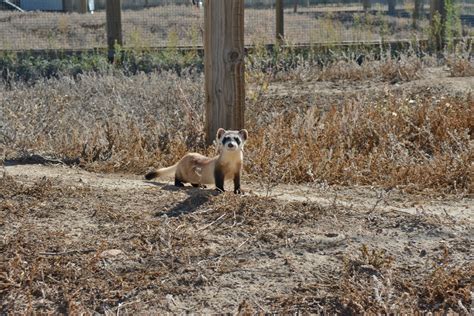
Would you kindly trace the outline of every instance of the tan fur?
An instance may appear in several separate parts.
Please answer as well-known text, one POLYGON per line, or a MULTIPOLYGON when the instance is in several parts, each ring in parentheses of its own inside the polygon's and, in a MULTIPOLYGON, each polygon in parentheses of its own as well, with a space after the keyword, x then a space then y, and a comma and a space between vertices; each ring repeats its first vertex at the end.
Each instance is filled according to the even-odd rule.
POLYGON ((240 151, 235 153, 227 153, 224 155, 218 156, 216 162, 215 168, 219 170, 221 170, 224 175, 226 180, 232 179, 236 173, 240 172, 242 164, 242 159, 240 151), (234 157, 229 156, 234 154, 234 157))
POLYGON ((214 170, 215 161, 217 157, 215 158, 209 158, 197 153, 187 153, 178 163, 175 177, 179 179, 184 182, 196 184, 214 184, 214 179, 213 175, 210 177, 206 176, 209 172, 209 170, 214 170))
POLYGON ((160 177, 175 176, 185 183, 202 184, 215 184, 214 171, 216 168, 222 170, 226 180, 232 179, 237 172, 240 172, 242 162, 240 152, 228 153, 210 158, 197 153, 189 153, 182 157, 180 161, 174 165, 166 168, 162 168, 156 171, 153 178, 160 177), (231 157, 232 154, 235 157, 231 157))
MULTIPOLYGON (((184 156, 175 164, 169 167, 149 172, 144 177, 149 180, 158 177, 174 176, 176 185, 182 185, 182 183, 189 183, 196 185, 217 184, 215 185, 223 191, 222 181, 222 177, 224 181, 234 179, 234 191, 240 193, 240 176, 243 159, 243 145, 248 135, 247 130, 235 131, 226 131, 223 129, 219 129, 217 135, 217 140, 221 141, 226 134, 229 140, 230 136, 237 137, 238 134, 242 142, 239 144, 232 140, 234 146, 227 148, 222 147, 222 143, 218 145, 219 155, 212 158, 209 158, 198 153, 189 153, 184 156)), ((227 144, 230 146, 233 144, 227 144)))

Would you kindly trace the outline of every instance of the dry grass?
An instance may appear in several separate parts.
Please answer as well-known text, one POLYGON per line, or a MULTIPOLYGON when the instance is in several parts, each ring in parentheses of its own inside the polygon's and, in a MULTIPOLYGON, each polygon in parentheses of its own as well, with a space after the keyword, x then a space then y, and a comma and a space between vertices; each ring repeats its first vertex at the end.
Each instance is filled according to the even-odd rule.
POLYGON ((474 76, 474 60, 467 54, 460 55, 462 56, 456 55, 452 55, 448 57, 447 64, 449 68, 451 77, 470 77, 474 76))
MULTIPOLYGON (((313 61, 294 61, 294 67, 287 67, 283 64, 276 65, 271 74, 265 78, 266 80, 277 81, 293 80, 298 82, 315 81, 353 81, 376 80, 393 83, 411 81, 420 78, 420 73, 423 68, 423 62, 418 57, 404 55, 398 59, 387 57, 371 60, 371 57, 366 57, 362 63, 358 64, 355 58, 337 58, 333 61, 324 63, 319 65, 313 61)), ((259 77, 262 67, 257 62, 255 66, 251 64, 248 68, 250 82, 254 81, 258 82, 259 77)))
POLYGON ((287 313, 324 311, 331 313, 380 313, 442 311, 463 312, 473 302, 469 292, 473 274, 472 265, 469 261, 469 238, 449 238, 453 234, 467 235, 471 226, 435 216, 417 216, 393 212, 382 213, 338 206, 323 207, 314 203, 286 202, 252 196, 241 197, 230 193, 215 196, 204 190, 167 192, 159 188, 148 190, 90 187, 80 182, 49 179, 25 182, 6 176, 0 179, 0 226, 0 289, 2 313, 131 313, 234 312, 238 311, 287 313))
POLYGON ((472 48, 473 44, 470 42, 460 42, 447 57, 446 63, 449 68, 450 74, 453 77, 470 77, 474 76, 474 60, 472 56, 472 48))
POLYGON ((474 264, 470 263, 460 267, 452 264, 449 257, 449 250, 445 247, 437 263, 433 264, 433 269, 430 275, 426 276, 419 290, 423 298, 420 303, 423 307, 432 306, 436 306, 445 311, 449 306, 458 306, 463 313, 468 311, 469 306, 472 306, 472 289, 474 274, 474 264))
POLYGON ((472 301, 470 290, 474 269, 472 263, 462 267, 453 266, 449 262, 449 256, 445 256, 444 261, 440 263, 433 263, 432 271, 416 281, 404 279, 393 263, 394 258, 387 255, 385 250, 369 249, 364 244, 360 250, 359 258, 345 260, 343 271, 343 275, 339 285, 342 291, 341 303, 348 313, 377 313, 381 311, 386 314, 397 313, 413 313, 418 310, 435 311, 439 312, 446 311, 454 308, 462 313, 466 312, 472 301))
MULTIPOLYGON (((352 62, 337 62, 319 70, 304 64, 284 74, 280 72, 272 79, 266 74, 253 70, 249 71, 250 90, 248 94, 246 124, 251 134, 245 157, 247 173, 268 183, 281 182, 297 183, 314 182, 348 185, 363 184, 419 190, 427 189, 455 193, 472 193, 472 174, 473 96, 469 94, 454 95, 448 91, 413 87, 407 90, 377 89, 368 94, 350 88, 351 82, 373 80, 383 87, 383 83, 410 80, 419 77, 420 62, 403 58, 399 61, 367 61, 361 67, 352 62), (307 82, 327 80, 349 86, 340 97, 326 98, 328 91, 315 92, 310 100, 304 95, 273 96, 268 93, 270 81, 291 80, 296 85, 307 82)), ((120 171, 143 173, 149 166, 161 166, 173 163, 187 151, 196 151, 212 155, 214 149, 204 146, 202 73, 178 76, 170 72, 158 74, 141 74, 130 77, 119 75, 83 75, 77 80, 65 77, 58 80, 40 81, 33 85, 14 83, 0 94, 2 127, 0 133, 5 154, 8 159, 26 157, 34 153, 77 163, 89 170, 113 172, 120 171)))
POLYGON ((7 144, 17 144, 20 151, 33 151, 52 154, 54 152, 60 157, 81 157, 82 163, 89 166, 92 170, 120 170, 120 165, 126 170, 137 171, 154 162, 163 159, 170 161, 181 155, 190 147, 202 151, 202 113, 198 112, 199 107, 198 103, 202 95, 201 87, 192 82, 190 78, 179 80, 176 75, 168 73, 159 76, 142 74, 133 78, 110 76, 84 76, 77 82, 64 78, 60 81, 39 82, 33 87, 20 85, 3 96, 17 98, 19 90, 25 92, 35 106, 27 111, 24 106, 9 99, 9 106, 4 108, 5 118, 9 117, 3 136, 7 144), (192 108, 186 108, 186 98, 190 98, 192 108), (189 126, 192 130, 179 132, 184 126, 189 126), (136 107, 129 106, 136 103, 136 107))
MULTIPOLYGON (((472 98, 457 100, 448 97, 435 103, 431 95, 421 96, 413 100, 401 99, 389 93, 375 102, 360 103, 350 100, 343 102, 342 106, 330 105, 328 112, 312 107, 295 112, 286 109, 280 113, 273 112, 272 118, 264 122, 258 122, 266 115, 256 116, 249 121, 249 126, 253 126, 252 141, 249 145, 247 157, 253 174, 273 176, 277 180, 287 182, 326 181, 332 184, 352 185, 358 184, 381 185, 387 187, 404 187, 408 189, 419 189, 432 188, 438 190, 454 192, 472 192, 472 171, 470 165, 473 158, 471 140, 473 128, 472 121, 472 98)), ((271 107, 285 108, 281 102, 276 101, 271 107)))

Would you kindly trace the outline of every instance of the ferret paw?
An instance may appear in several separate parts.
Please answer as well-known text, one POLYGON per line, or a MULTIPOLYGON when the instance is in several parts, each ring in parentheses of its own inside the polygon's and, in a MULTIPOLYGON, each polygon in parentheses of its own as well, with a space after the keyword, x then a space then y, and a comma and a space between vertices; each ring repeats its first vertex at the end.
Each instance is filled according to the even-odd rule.
POLYGON ((240 189, 235 189, 234 192, 236 194, 244 194, 244 191, 239 188, 240 189))

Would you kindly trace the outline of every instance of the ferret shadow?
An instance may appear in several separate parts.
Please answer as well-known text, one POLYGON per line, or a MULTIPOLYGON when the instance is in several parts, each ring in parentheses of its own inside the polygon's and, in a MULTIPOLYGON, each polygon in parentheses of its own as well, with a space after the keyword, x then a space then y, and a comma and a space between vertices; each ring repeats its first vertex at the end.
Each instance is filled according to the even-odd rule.
POLYGON ((198 208, 209 201, 211 197, 220 194, 215 190, 207 188, 206 189, 189 186, 179 187, 167 183, 155 182, 149 182, 149 183, 159 187, 163 190, 174 192, 178 191, 185 192, 188 196, 186 199, 180 202, 169 209, 165 211, 159 211, 154 214, 158 217, 166 215, 168 217, 178 217, 187 214, 195 212, 198 208))

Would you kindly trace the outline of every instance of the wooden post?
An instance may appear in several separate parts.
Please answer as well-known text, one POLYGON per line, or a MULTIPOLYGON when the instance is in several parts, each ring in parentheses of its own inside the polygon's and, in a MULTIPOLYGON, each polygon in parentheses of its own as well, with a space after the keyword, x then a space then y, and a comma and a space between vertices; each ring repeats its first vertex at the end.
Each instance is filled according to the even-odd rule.
POLYGON ((371 7, 371 3, 370 0, 362 0, 363 8, 365 12, 369 11, 371 7))
POLYGON ((418 21, 420 20, 423 3, 422 0, 414 0, 414 9, 412 19, 413 17, 413 27, 416 28, 418 27, 418 21))
POLYGON ((294 0, 294 2, 293 13, 297 13, 298 7, 298 0, 294 0))
POLYGON ((430 24, 433 34, 432 34, 436 50, 440 50, 444 47, 446 32, 446 16, 447 14, 445 4, 445 0, 430 0, 430 24), (434 16, 439 16, 440 19, 437 21, 434 16))
POLYGON ((84 14, 88 12, 87 5, 87 0, 80 0, 79 3, 79 13, 83 13, 84 14))
POLYGON ((396 12, 395 9, 396 11, 396 0, 388 0, 388 15, 393 16, 395 16, 396 12))
POLYGON ((218 128, 241 130, 244 126, 245 87, 244 76, 244 0, 205 0, 205 30, 204 38, 205 72, 206 110, 206 142, 211 145, 215 138, 218 128))
POLYGON ((62 0, 63 7, 63 11, 66 12, 71 12, 84 13, 82 14, 87 13, 87 0, 62 0))
POLYGON ((283 0, 276 0, 276 6, 275 4, 276 12, 276 37, 277 43, 282 43, 284 39, 284 17, 283 4, 283 0))
POLYGON ((114 61, 115 51, 115 44, 123 45, 122 40, 121 15, 121 0, 106 0, 106 14, 107 36, 107 43, 109 51, 109 61, 112 62, 114 61))
POLYGON ((445 0, 431 0, 430 4, 430 8, 431 18, 432 20, 435 13, 436 12, 438 12, 440 15, 443 22, 446 20, 446 15, 445 0))

